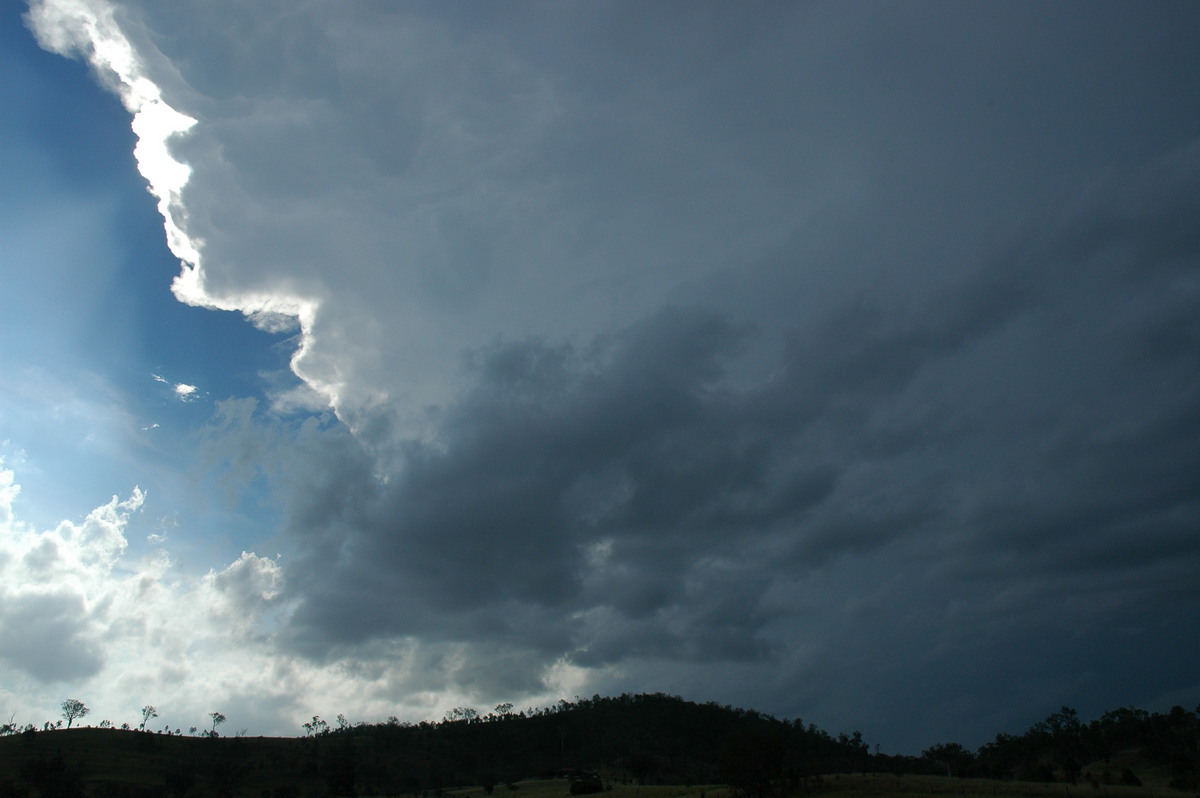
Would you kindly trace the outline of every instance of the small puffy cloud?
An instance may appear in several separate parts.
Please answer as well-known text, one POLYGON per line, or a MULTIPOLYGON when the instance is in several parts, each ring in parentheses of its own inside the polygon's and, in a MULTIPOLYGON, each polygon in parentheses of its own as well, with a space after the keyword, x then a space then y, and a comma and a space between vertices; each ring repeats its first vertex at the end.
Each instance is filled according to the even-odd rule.
POLYGON ((215 614, 224 618, 231 629, 248 630, 254 629, 263 614, 277 603, 282 586, 282 570, 277 562, 248 552, 242 552, 241 556, 222 570, 210 572, 205 578, 205 586, 212 594, 210 606, 215 614))
MULTIPOLYGON (((154 381, 171 387, 171 390, 174 397, 183 402, 191 402, 196 400, 200 395, 198 386, 182 382, 174 383, 159 374, 151 374, 154 381)), ((159 424, 152 424, 143 428, 145 430, 157 428, 159 424)))

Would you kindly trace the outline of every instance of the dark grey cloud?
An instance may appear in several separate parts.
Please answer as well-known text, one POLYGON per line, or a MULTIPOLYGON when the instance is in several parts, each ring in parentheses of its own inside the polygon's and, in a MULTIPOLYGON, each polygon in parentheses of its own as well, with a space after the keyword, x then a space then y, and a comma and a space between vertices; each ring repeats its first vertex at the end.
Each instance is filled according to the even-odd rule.
POLYGON ((658 667, 712 669, 693 683, 712 692, 722 670, 746 662, 774 675, 765 687, 729 688, 736 695, 802 714, 806 703, 840 721, 858 707, 868 728, 875 701, 910 719, 920 705, 932 712, 914 733, 937 734, 969 713, 1007 724, 1044 703, 1118 691, 1116 674, 1131 672, 1128 656, 1115 649, 1123 635, 1164 643, 1160 620, 1177 627, 1200 610, 1191 574, 1200 557, 1199 348, 1187 345, 1200 304, 1194 213, 1200 178, 1191 146, 1137 172, 1107 179, 1061 209, 1029 220, 1002 248, 918 305, 868 290, 803 328, 785 332, 769 377, 746 383, 730 376, 764 330, 707 307, 670 307, 585 345, 530 339, 497 342, 468 354, 468 390, 435 413, 429 440, 395 440, 402 464, 384 483, 369 477, 368 454, 345 438, 341 457, 298 491, 289 528, 300 558, 288 567, 291 590, 301 601, 292 630, 310 651, 396 636, 474 643, 495 672, 488 685, 529 685, 560 656, 583 667, 624 666, 630 676, 607 683, 638 690, 658 667), (998 711, 990 698, 1016 680, 1029 680, 1031 697, 1014 712, 998 711), (879 577, 830 583, 829 575, 859 568, 879 577), (828 592, 810 603, 796 596, 811 580, 828 592))

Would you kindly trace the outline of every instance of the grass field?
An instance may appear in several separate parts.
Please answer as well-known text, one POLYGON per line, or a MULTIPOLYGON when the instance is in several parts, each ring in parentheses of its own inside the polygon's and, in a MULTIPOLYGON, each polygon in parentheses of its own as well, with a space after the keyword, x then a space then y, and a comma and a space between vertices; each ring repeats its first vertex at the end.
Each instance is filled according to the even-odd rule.
MULTIPOLYGON (((109 787, 116 784, 142 789, 127 796, 165 795, 166 779, 184 769, 194 774, 184 790, 188 798, 208 798, 221 793, 243 798, 279 798, 276 789, 281 785, 293 785, 292 798, 320 798, 328 793, 328 782, 304 767, 317 740, 257 738, 207 740, 123 731, 85 728, 0 738, 0 784, 21 782, 21 762, 63 756, 67 764, 83 773, 82 787, 93 796, 116 795, 109 787), (230 789, 218 789, 224 781, 230 789)), ((920 798, 927 796, 974 798, 1191 798, 1190 792, 1167 789, 1167 775, 1139 766, 1142 787, 1090 784, 1085 778, 1078 785, 951 778, 946 776, 871 774, 837 774, 821 776, 813 791, 829 795, 843 794, 847 798, 920 798)), ((724 785, 640 786, 605 778, 611 788, 600 794, 604 798, 740 798, 724 785)), ((569 798, 570 782, 565 779, 526 779, 511 786, 496 785, 490 798, 569 798)), ((444 798, 489 798, 479 786, 445 790, 444 798)), ((1084 770, 1097 774, 1107 768, 1116 772, 1133 762, 1114 757, 1108 766, 1096 762, 1084 770)), ((373 787, 364 782, 359 791, 360 798, 387 794, 377 781, 373 787)), ((369 763, 366 743, 362 741, 362 765, 369 763)), ((419 795, 430 798, 432 791, 419 795)))
MULTIPOLYGON (((855 798, 917 798, 921 796, 962 796, 966 798, 1179 798, 1188 794, 1164 788, 1105 785, 1094 788, 1089 785, 1050 784, 908 775, 898 777, 887 774, 836 774, 822 777, 821 793, 851 795, 855 798)), ((722 785, 678 786, 639 786, 615 784, 612 789, 602 794, 606 798, 735 798, 735 792, 722 785)), ((506 793, 515 798, 561 798, 569 795, 569 783, 564 779, 518 781, 518 790, 510 792, 498 785, 491 798, 505 798, 506 793)), ((485 792, 479 787, 470 787, 446 792, 456 798, 485 798, 485 792)))
POLYGON ((851 793, 858 798, 900 798, 932 795, 945 796, 963 796, 967 798, 1179 798, 1187 793, 1153 786, 1134 787, 1111 785, 1092 786, 1085 782, 1075 785, 1063 783, 1040 783, 978 779, 962 779, 939 776, 905 775, 899 777, 888 774, 841 774, 823 777, 824 785, 829 793, 851 793))
MULTIPOLYGON (((733 798, 733 793, 724 785, 678 786, 642 786, 614 784, 612 789, 600 794, 604 798, 733 798)), ((565 779, 537 779, 516 782, 517 790, 511 790, 498 785, 490 798, 562 798, 569 795, 569 782, 565 779)), ((446 791, 446 795, 456 798, 486 798, 482 788, 471 787, 446 791)))
POLYGON ((0 782, 19 782, 22 762, 61 756, 66 764, 83 772, 83 788, 93 793, 102 785, 111 783, 135 787, 162 787, 165 775, 185 767, 197 772, 197 796, 208 794, 214 775, 228 770, 230 761, 241 771, 239 793, 257 798, 263 789, 296 780, 295 770, 291 765, 296 756, 281 756, 299 747, 300 741, 256 738, 208 740, 117 730, 84 728, 37 733, 31 736, 19 734, 0 739, 0 782))
MULTIPOLYGON (((1135 787, 1104 785, 1094 788, 1088 784, 1073 785, 1058 783, 1045 784, 1025 782, 906 775, 899 777, 887 774, 835 774, 822 777, 821 792, 825 794, 842 794, 856 798, 917 798, 921 796, 962 796, 966 798, 1179 798, 1187 793, 1160 787, 1135 787)), ((678 786, 639 786, 615 784, 612 789, 602 794, 606 798, 735 798, 735 792, 722 785, 678 786)), ((549 779, 518 782, 518 790, 511 793, 514 798, 561 798, 570 794, 567 780, 549 779)), ((485 798, 485 792, 477 786, 446 792, 456 798, 485 798)), ((491 798, 503 798, 507 792, 504 787, 498 786, 491 798)))

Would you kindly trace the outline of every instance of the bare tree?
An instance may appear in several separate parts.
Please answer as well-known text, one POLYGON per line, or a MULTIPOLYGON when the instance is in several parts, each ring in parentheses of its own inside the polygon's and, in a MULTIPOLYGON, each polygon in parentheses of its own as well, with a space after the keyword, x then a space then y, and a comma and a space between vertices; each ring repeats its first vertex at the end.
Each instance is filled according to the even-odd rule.
POLYGON ((83 702, 77 699, 71 698, 63 701, 61 705, 63 718, 67 721, 67 728, 70 728, 74 720, 81 718, 88 714, 90 710, 83 702))

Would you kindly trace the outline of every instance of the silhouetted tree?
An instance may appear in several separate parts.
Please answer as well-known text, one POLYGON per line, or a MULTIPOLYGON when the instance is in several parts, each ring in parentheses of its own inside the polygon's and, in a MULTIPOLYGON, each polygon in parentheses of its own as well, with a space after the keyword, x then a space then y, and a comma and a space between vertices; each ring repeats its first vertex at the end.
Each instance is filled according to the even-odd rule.
POLYGON ((921 753, 923 758, 945 770, 947 776, 962 775, 969 769, 974 758, 971 752, 958 743, 945 743, 932 746, 921 753))
POLYGON ((71 698, 63 701, 61 707, 63 717, 67 722, 67 728, 70 728, 74 720, 84 717, 91 711, 81 700, 71 698))

